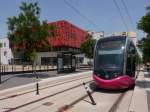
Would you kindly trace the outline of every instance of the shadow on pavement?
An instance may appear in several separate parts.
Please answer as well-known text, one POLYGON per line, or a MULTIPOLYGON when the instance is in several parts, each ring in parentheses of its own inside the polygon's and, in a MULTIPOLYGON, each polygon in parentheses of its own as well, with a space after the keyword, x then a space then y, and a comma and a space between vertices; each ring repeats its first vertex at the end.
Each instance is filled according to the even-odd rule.
POLYGON ((95 82, 91 82, 93 83, 90 83, 90 87, 93 91, 103 93, 108 93, 112 94, 112 93, 116 94, 117 93, 122 93, 127 91, 127 89, 114 90, 110 90, 99 88, 96 86, 95 82))

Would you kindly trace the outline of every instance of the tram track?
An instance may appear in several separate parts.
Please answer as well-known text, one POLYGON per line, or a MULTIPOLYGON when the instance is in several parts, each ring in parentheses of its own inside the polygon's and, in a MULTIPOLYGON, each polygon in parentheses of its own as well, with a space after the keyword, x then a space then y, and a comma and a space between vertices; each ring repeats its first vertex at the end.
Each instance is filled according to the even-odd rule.
MULTIPOLYGON (((86 94, 77 99, 71 102, 70 104, 62 106, 63 107, 57 108, 59 109, 55 112, 64 112, 70 109, 76 104, 81 101, 87 97, 88 97, 88 94, 86 94)), ((95 92, 93 91, 90 93, 93 94, 95 92)))
MULTIPOLYGON (((109 112, 116 112, 117 111, 119 106, 121 106, 121 102, 124 102, 122 101, 123 99, 127 94, 130 90, 128 90, 120 94, 118 98, 110 109, 109 112)), ((130 100, 127 102, 129 103, 125 105, 128 105, 126 110, 129 112, 129 108, 131 104, 131 102, 133 98, 134 91, 131 92, 131 97, 127 100, 130 100)), ((135 78, 136 80, 139 74, 137 73, 135 74, 137 74, 135 78)))
MULTIPOLYGON (((43 104, 48 103, 51 105, 47 105, 45 109, 48 108, 49 108, 49 111, 52 112, 64 112, 68 110, 74 106, 76 104, 88 96, 85 90, 84 91, 84 87, 82 87, 82 85, 78 87, 71 90, 66 91, 66 92, 59 95, 57 95, 53 97, 46 100, 44 101, 46 102, 39 102, 36 106, 32 105, 34 106, 26 111, 34 112, 39 111, 44 111, 43 104)), ((90 81, 91 82, 85 82, 89 84, 92 82, 90 81)), ((92 94, 94 92, 93 90, 92 94)))
POLYGON ((116 112, 117 109, 119 105, 126 93, 125 91, 123 94, 122 92, 119 96, 110 109, 109 112, 116 112))
MULTIPOLYGON (((59 108, 58 111, 55 112, 65 112, 65 111, 69 112, 70 109, 75 105, 81 101, 88 97, 88 95, 87 94, 82 96, 78 99, 74 100, 74 101, 67 105, 65 105, 59 108)), ((124 92, 120 94, 116 100, 115 102, 114 100, 114 103, 110 108, 108 112, 117 112, 117 109, 120 103, 126 94, 126 92, 124 92)), ((96 91, 92 91, 91 94, 94 94, 95 92, 96 91)), ((130 100, 130 102, 131 102, 131 101, 130 100)))
MULTIPOLYGON (((21 105, 19 105, 17 106, 6 110, 5 112, 10 112, 20 109, 20 108, 28 106, 35 103, 39 102, 48 98, 51 98, 52 97, 60 94, 68 91, 76 88, 82 86, 82 83, 78 84, 74 86, 70 87, 66 89, 60 90, 59 92, 55 92, 51 94, 38 99, 25 103, 21 105)), ((92 80, 88 81, 84 81, 87 83, 90 83, 91 81, 92 80)), ((80 77, 80 79, 81 79, 81 78, 80 77)), ((77 80, 77 79, 76 78, 76 80, 77 80)), ((78 78, 78 80, 79 80, 79 79, 78 78)))
MULTIPOLYGON (((83 76, 81 77, 69 80, 67 78, 67 81, 63 81, 54 83, 55 84, 50 84, 49 86, 41 87, 38 89, 41 90, 48 89, 49 88, 57 86, 62 85, 66 83, 70 83, 81 79, 89 78, 91 76, 83 76)), ((24 92, 17 94, 15 94, 9 95, 3 98, 0 98, 0 101, 3 100, 16 97, 30 93, 37 91, 35 90, 36 89, 24 92)))
POLYGON ((134 91, 130 90, 132 91, 129 90, 128 91, 121 93, 118 98, 112 106, 109 111, 110 112, 118 112, 116 111, 120 112, 118 111, 125 110, 122 112, 127 112, 125 111, 129 112, 129 108, 131 104, 131 102, 133 98, 134 91))
POLYGON ((65 112, 63 111, 70 112, 75 112, 81 108, 84 110, 80 111, 81 112, 86 112, 87 110, 86 108, 83 108, 86 104, 88 109, 90 109, 88 108, 92 109, 87 111, 91 111, 100 112, 98 111, 107 112, 129 112, 129 109, 133 95, 133 91, 132 90, 124 91, 116 91, 112 92, 106 91, 104 92, 100 90, 98 91, 92 91, 91 93, 96 103, 96 105, 92 105, 92 103, 88 96, 88 95, 81 96, 81 98, 79 99, 77 99, 71 103, 67 105, 65 105, 60 108, 59 108, 57 112, 65 112), (112 97, 114 98, 111 98, 112 97))

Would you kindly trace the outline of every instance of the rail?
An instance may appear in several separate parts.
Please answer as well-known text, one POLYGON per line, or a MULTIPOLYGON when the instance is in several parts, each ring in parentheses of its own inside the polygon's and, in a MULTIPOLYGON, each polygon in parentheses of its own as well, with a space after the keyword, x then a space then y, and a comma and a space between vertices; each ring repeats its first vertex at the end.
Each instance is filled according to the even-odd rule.
MULTIPOLYGON (((15 107, 7 110, 4 112, 11 112, 26 106, 33 104, 46 99, 57 95, 63 93, 72 89, 74 89, 78 87, 82 86, 82 84, 77 84, 79 85, 75 85, 71 87, 67 88, 55 93, 51 94, 48 95, 38 99, 32 101, 21 105, 15 107)), ((90 83, 92 81, 86 81, 86 83, 90 83)), ((78 80, 79 80, 79 79, 78 78, 78 80)))

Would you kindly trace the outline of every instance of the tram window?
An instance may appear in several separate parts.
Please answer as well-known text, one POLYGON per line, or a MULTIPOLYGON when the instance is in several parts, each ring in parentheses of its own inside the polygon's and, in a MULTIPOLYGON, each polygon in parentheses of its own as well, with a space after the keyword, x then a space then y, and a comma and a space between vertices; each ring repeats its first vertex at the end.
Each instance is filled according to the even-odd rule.
POLYGON ((136 62, 136 51, 134 46, 132 44, 132 49, 133 47, 132 52, 132 58, 131 62, 132 66, 132 75, 135 75, 135 70, 136 64, 135 66, 136 62))
POLYGON ((127 64, 126 71, 128 75, 130 75, 132 71, 131 70, 131 54, 132 56, 131 51, 132 49, 130 45, 129 48, 127 52, 127 64))
POLYGON ((131 68, 131 58, 129 57, 127 58, 127 62, 126 73, 129 75, 131 75, 131 71, 132 73, 131 68))
POLYGON ((127 54, 127 68, 126 66, 127 71, 126 71, 128 75, 134 75, 135 69, 135 49, 134 45, 130 44, 127 54))
POLYGON ((124 41, 119 40, 117 41, 108 41, 104 42, 106 41, 102 42, 101 43, 99 47, 104 50, 108 50, 112 49, 110 50, 116 49, 114 50, 120 49, 123 45, 124 47, 124 41))

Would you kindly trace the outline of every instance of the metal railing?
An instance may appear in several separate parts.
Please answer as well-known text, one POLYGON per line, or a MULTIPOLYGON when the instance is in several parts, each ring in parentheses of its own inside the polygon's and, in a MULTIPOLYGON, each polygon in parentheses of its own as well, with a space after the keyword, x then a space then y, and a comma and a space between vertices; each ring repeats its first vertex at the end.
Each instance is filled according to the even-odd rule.
POLYGON ((32 65, 0 65, 0 74, 3 75, 11 74, 24 73, 29 73, 34 71, 35 70, 38 72, 45 71, 49 71, 58 69, 55 67, 57 66, 43 65, 36 65, 35 67, 32 65))

